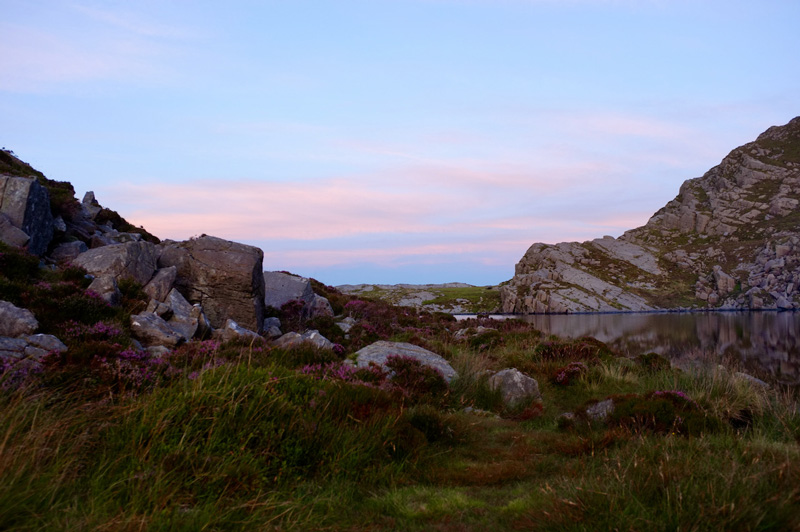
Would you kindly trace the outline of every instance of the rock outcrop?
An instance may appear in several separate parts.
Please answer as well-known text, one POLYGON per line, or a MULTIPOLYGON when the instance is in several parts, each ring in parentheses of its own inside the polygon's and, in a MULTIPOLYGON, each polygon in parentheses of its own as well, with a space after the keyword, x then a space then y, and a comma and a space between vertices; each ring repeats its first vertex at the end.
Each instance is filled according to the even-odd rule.
POLYGON ((783 126, 770 128, 754 141, 734 150, 718 165, 701 177, 684 182, 677 197, 656 213, 644 226, 628 231, 618 238, 606 237, 582 243, 534 244, 517 264, 514 277, 501 288, 501 311, 511 313, 551 313, 609 311, 638 311, 681 308, 768 309, 800 309, 800 120, 799 116, 783 126))
POLYGON ((417 360, 423 365, 431 367, 439 371, 448 383, 458 375, 453 367, 442 357, 421 347, 409 343, 384 341, 378 341, 363 348, 356 352, 355 366, 360 367, 367 367, 372 363, 387 369, 386 362, 388 357, 393 355, 410 357, 417 360))
POLYGON ((44 254, 54 234, 54 219, 51 212, 49 195, 46 189, 34 178, 0 175, 0 239, 11 245, 19 247, 26 245, 29 252, 36 255, 44 254), (19 244, 24 240, 22 233, 28 238, 26 242, 19 244))
POLYGON ((265 315, 263 266, 263 253, 259 248, 204 235, 184 242, 165 242, 158 264, 160 268, 176 267, 177 273, 174 285, 189 302, 201 304, 213 328, 221 328, 229 318, 250 330, 261 332, 265 315))

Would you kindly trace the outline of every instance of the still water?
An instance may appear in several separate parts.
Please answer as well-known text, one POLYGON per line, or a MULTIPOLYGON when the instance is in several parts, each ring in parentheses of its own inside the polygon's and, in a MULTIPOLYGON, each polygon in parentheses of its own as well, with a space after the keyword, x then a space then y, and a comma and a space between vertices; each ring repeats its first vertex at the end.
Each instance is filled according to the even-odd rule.
POLYGON ((656 352, 672 360, 674 365, 687 366, 720 360, 737 361, 744 369, 767 375, 779 382, 796 386, 800 385, 800 312, 709 312, 705 313, 636 313, 545 315, 512 316, 532 323, 543 334, 569 338, 590 336, 602 341, 621 354, 634 355, 649 352, 656 352))

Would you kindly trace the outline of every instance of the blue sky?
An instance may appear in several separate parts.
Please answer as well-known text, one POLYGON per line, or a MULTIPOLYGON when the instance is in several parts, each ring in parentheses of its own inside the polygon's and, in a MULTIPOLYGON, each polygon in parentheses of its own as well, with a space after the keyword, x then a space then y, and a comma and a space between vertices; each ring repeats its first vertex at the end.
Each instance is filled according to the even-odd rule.
POLYGON ((0 35, 0 143, 54 179, 71 181, 80 195, 93 189, 100 202, 163 238, 182 239, 205 233, 255 245, 265 250, 265 269, 290 270, 329 283, 465 282, 493 285, 512 277, 514 264, 532 243, 590 239, 639 226, 676 194, 681 183, 712 168, 733 148, 800 114, 799 1, 429 0, 203 2, 146 0, 137 2, 3 0, 0 35))

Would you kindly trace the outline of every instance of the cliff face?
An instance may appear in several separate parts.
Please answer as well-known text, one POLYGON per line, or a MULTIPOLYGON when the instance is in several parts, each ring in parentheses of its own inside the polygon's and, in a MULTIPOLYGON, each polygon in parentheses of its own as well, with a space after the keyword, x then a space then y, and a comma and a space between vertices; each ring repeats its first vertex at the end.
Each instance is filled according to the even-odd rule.
POLYGON ((547 313, 601 311, 637 311, 672 308, 781 309, 800 309, 800 116, 785 125, 770 128, 754 141, 734 150, 718 165, 701 177, 684 182, 677 197, 656 213, 644 226, 628 231, 617 239, 606 237, 582 243, 533 244, 516 266, 514 278, 501 287, 502 312, 547 313))

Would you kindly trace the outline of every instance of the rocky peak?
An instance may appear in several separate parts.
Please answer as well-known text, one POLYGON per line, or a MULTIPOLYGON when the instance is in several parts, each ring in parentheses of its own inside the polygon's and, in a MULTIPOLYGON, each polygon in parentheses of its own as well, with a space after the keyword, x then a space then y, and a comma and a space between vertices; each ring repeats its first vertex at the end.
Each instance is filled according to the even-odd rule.
POLYGON ((554 312, 636 310, 683 307, 706 308, 798 308, 800 246, 800 116, 783 126, 771 127, 752 142, 735 149, 704 176, 685 181, 674 199, 653 215, 644 226, 630 230, 617 239, 606 237, 583 243, 534 244, 516 266, 514 278, 502 288, 502 309, 507 312, 554 312))

